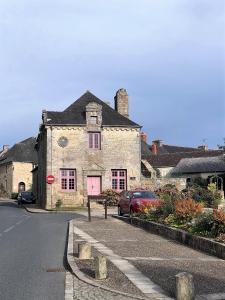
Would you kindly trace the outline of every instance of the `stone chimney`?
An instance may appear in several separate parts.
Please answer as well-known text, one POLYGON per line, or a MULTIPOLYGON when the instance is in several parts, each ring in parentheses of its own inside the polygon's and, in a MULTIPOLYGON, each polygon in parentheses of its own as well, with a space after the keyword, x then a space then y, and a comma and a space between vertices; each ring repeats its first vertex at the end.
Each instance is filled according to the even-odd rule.
POLYGON ((44 108, 44 110, 42 110, 42 118, 43 124, 47 123, 47 112, 44 108))
POLYGON ((145 142, 146 144, 147 142, 147 134, 143 132, 141 132, 140 135, 141 140, 145 142))
POLYGON ((115 110, 122 115, 127 118, 129 118, 128 103, 128 95, 126 89, 121 88, 121 89, 118 90, 115 97, 114 96, 115 104, 115 110))
POLYGON ((9 149, 9 145, 3 145, 3 151, 8 151, 9 149))
POLYGON ((157 155, 157 145, 153 143, 151 147, 151 150, 154 155, 157 155))

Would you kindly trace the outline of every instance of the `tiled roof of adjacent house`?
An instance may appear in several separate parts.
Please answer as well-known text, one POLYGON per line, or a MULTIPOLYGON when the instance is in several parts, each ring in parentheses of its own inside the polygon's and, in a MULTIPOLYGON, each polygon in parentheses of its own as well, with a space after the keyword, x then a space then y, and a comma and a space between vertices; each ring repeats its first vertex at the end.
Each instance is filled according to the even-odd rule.
POLYGON ((0 159, 0 164, 2 164, 10 162, 32 162, 36 163, 37 161, 37 153, 35 149, 34 148, 36 141, 36 139, 32 137, 31 137, 27 139, 18 143, 17 143, 6 152, 0 159))
POLYGON ((197 150, 199 151, 187 152, 182 152, 166 154, 153 155, 153 154, 150 156, 148 158, 149 163, 154 167, 173 167, 177 165, 181 159, 185 158, 189 158, 208 157, 212 157, 221 156, 223 153, 223 151, 219 150, 206 150, 208 151, 201 150, 197 150))
MULTIPOLYGON (((178 146, 162 144, 163 145, 157 146, 157 154, 168 154, 184 152, 186 153, 189 152, 199 152, 200 150, 199 148, 187 147, 178 146)), ((151 145, 149 145, 150 150, 151 149, 151 145)))
POLYGON ((221 172, 225 172, 225 159, 223 155, 215 157, 207 157, 191 158, 187 158, 181 159, 177 166, 173 169, 172 174, 178 174, 199 173, 208 173, 221 172))
POLYGON ((62 112, 47 111, 47 124, 62 125, 86 125, 86 114, 85 114, 87 103, 94 102, 100 104, 102 107, 102 126, 111 126, 134 127, 141 127, 137 124, 120 114, 104 102, 99 99, 94 95, 88 91, 84 94, 72 104, 62 112))

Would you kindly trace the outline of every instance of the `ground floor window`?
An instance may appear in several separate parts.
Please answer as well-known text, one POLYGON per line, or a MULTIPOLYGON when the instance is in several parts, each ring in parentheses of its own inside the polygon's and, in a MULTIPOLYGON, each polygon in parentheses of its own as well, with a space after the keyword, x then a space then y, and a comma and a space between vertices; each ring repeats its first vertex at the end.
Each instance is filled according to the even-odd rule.
POLYGON ((127 189, 127 171, 125 170, 119 170, 113 169, 112 172, 112 189, 117 191, 119 192, 127 189))
POLYGON ((76 190, 76 170, 74 169, 61 169, 60 172, 61 190, 63 191, 67 191, 71 192, 76 190))

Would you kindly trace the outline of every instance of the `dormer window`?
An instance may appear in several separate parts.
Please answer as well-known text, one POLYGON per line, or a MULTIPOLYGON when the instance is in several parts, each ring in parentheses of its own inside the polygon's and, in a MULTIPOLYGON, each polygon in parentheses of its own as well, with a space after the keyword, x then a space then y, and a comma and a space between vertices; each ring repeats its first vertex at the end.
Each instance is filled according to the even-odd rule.
POLYGON ((91 116, 90 119, 90 124, 92 125, 96 125, 98 120, 97 117, 98 116, 91 116))
POLYGON ((97 103, 93 102, 90 102, 86 107, 86 117, 87 131, 97 132, 101 131, 102 121, 102 106, 97 103))

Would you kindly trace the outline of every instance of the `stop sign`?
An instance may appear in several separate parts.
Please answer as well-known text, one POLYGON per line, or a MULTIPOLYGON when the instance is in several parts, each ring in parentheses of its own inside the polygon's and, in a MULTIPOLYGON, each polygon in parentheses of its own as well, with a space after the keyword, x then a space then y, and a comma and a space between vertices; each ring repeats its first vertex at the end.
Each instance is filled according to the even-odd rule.
POLYGON ((54 183, 55 177, 52 175, 48 175, 47 178, 47 183, 52 184, 50 183, 54 183))

